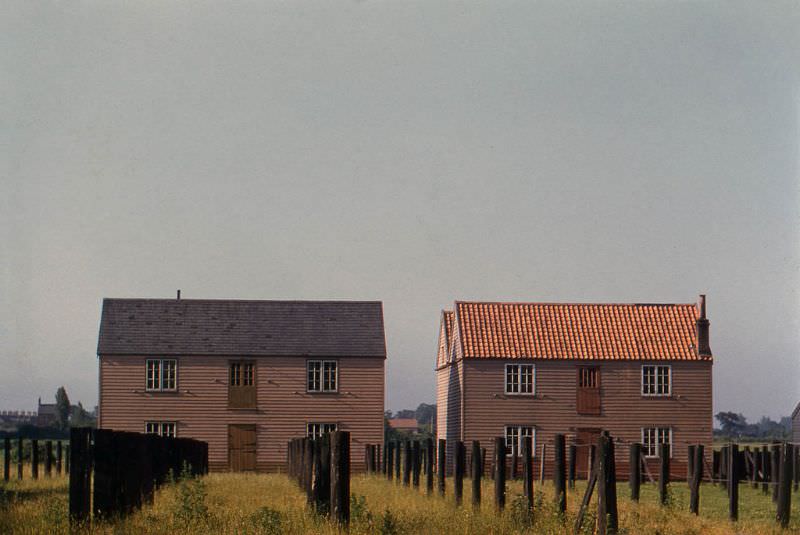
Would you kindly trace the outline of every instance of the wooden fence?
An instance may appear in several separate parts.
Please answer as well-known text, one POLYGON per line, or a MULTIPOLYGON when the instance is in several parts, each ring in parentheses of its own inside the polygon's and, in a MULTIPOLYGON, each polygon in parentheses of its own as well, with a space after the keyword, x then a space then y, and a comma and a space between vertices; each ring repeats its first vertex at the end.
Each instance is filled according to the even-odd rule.
MULTIPOLYGON (((740 451, 737 445, 729 445, 712 453, 712 466, 708 465, 702 444, 689 445, 686 479, 690 494, 689 511, 699 515, 701 482, 719 484, 728 490, 729 519, 738 520, 739 484, 749 481, 754 488, 761 486, 765 494, 771 494, 776 508, 776 521, 785 528, 790 522, 792 487, 797 490, 800 483, 800 448, 790 443, 779 443, 751 452, 749 446, 740 451)), ((383 476, 402 485, 418 487, 421 465, 427 475, 426 494, 432 494, 436 472, 438 495, 445 496, 447 455, 446 440, 440 439, 435 457, 432 439, 423 444, 417 441, 393 441, 384 445, 385 461, 367 462, 368 472, 380 464, 383 476)), ((597 532, 602 534, 618 532, 615 448, 625 445, 604 432, 596 445, 584 446, 590 448, 586 490, 581 501, 574 528, 576 533, 580 531, 592 496, 597 490, 597 532)), ((494 439, 494 457, 490 473, 494 481, 494 503, 497 511, 503 511, 506 501, 506 480, 521 478, 527 505, 532 515, 534 461, 530 438, 526 438, 522 447, 521 468, 513 455, 509 463, 504 436, 494 439)), ((630 499, 639 501, 642 480, 646 479, 657 485, 660 505, 667 506, 669 499, 670 475, 670 446, 662 443, 658 450, 658 470, 654 477, 638 443, 628 443, 630 499)), ((565 513, 567 489, 574 489, 576 474, 576 444, 567 445, 564 435, 558 434, 549 446, 554 448, 552 474, 555 493, 555 510, 565 513)), ((469 473, 472 481, 472 507, 479 507, 481 500, 481 480, 486 471, 485 450, 478 441, 472 441, 469 473)), ((464 478, 467 468, 465 442, 457 441, 453 448, 452 492, 455 503, 462 506, 464 478)), ((540 481, 544 479, 544 444, 538 469, 540 481)), ((368 460, 379 448, 367 444, 366 453, 368 460)))
POLYGON ((197 476, 208 472, 208 443, 190 439, 161 437, 156 435, 87 428, 72 428, 70 446, 69 512, 72 523, 83 523, 92 519, 126 514, 146 503, 152 503, 154 490, 172 477, 176 478, 182 475, 197 476))
POLYGON ((14 440, 9 437, 3 437, 3 480, 8 481, 14 478, 22 480, 24 476, 24 469, 25 460, 29 460, 30 466, 31 478, 38 479, 42 471, 45 478, 69 472, 68 447, 64 447, 61 440, 53 440, 25 439, 21 436, 14 440), (12 474, 14 465, 16 474, 12 474))

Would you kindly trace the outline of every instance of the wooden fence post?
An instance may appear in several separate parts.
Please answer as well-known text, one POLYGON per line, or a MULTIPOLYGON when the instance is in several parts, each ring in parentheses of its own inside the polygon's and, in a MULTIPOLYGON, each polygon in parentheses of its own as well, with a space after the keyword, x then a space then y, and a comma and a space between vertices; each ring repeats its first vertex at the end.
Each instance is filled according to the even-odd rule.
POLYGON ((527 510, 529 515, 533 513, 533 461, 532 456, 533 452, 532 447, 532 437, 524 437, 523 442, 522 454, 523 456, 523 492, 526 499, 527 510))
POLYGON ((616 496, 615 457, 613 439, 605 432, 600 438, 598 442, 598 515, 597 519, 598 535, 615 534, 618 530, 618 514, 616 496))
POLYGON ((794 486, 793 484, 794 493, 800 490, 800 446, 794 445, 793 452, 794 450, 793 461, 794 486))
POLYGON ((18 436, 17 460, 17 477, 20 481, 23 479, 23 440, 22 436, 18 436))
POLYGON ((403 486, 410 486, 411 482, 411 478, 412 466, 413 463, 412 458, 412 446, 411 441, 405 441, 404 448, 403 482, 403 486))
POLYGON ((11 439, 8 437, 4 437, 4 458, 3 477, 4 481, 9 481, 10 477, 10 471, 11 449, 11 439))
POLYGON ((670 467, 670 444, 659 444, 659 458, 660 462, 659 483, 658 490, 659 488, 659 501, 662 506, 667 504, 668 500, 669 469, 670 467))
POLYGON ((566 511, 566 474, 565 451, 565 436, 562 434, 556 434, 554 438, 554 476, 553 476, 555 495, 556 506, 558 511, 563 515, 566 511))
POLYGON ((394 466, 395 478, 398 484, 402 482, 402 471, 401 464, 403 444, 398 440, 394 442, 393 451, 394 449, 394 466))
POLYGON ((70 522, 80 524, 89 520, 90 506, 91 458, 90 452, 91 434, 92 430, 88 428, 70 428, 70 455, 69 508, 70 522))
POLYGON ((64 457, 64 470, 67 475, 70 473, 70 446, 66 444, 65 448, 64 457))
POLYGON ((51 440, 45 441, 45 476, 49 478, 52 477, 53 459, 53 445, 51 440))
POLYGON ((38 439, 31 439, 31 469, 32 477, 34 480, 38 479, 39 471, 39 454, 38 439))
POLYGON ((516 480, 518 477, 518 459, 517 444, 513 444, 511 448, 511 453, 509 467, 510 465, 510 473, 509 480, 516 480))
POLYGON ((572 490, 575 488, 576 472, 576 464, 577 448, 575 444, 571 443, 568 447, 568 488, 572 490))
POLYGON ((540 468, 539 479, 540 485, 544 485, 545 472, 546 448, 547 444, 542 444, 541 453, 541 458, 539 468, 540 468))
POLYGON ((777 508, 777 520, 782 528, 788 527, 791 514, 791 499, 792 485, 793 465, 794 449, 791 444, 785 443, 781 446, 779 461, 780 465, 779 474, 777 508))
POLYGON ((350 516, 350 433, 346 431, 336 431, 331 434, 331 511, 334 518, 339 524, 345 525, 349 524, 350 516))
POLYGON ((691 488, 692 475, 694 467, 694 452, 695 446, 690 444, 687 448, 687 473, 686 477, 687 485, 691 488))
POLYGON ((494 440, 494 467, 495 475, 494 479, 495 501, 496 508, 499 512, 503 511, 505 504, 506 465, 506 446, 504 437, 496 437, 494 440))
POLYGON ((751 485, 753 489, 757 489, 759 485, 760 480, 761 462, 761 458, 758 447, 754 447, 752 454, 753 472, 751 480, 751 485))
POLYGON ((302 468, 303 474, 303 489, 306 493, 307 503, 313 504, 312 488, 313 476, 313 462, 314 441, 310 438, 306 438, 304 441, 303 458, 303 464, 302 468))
POLYGON ((769 493, 769 483, 771 476, 771 468, 770 463, 771 457, 767 446, 762 446, 761 451, 761 470, 762 493, 766 495, 769 493))
POLYGON ((420 440, 414 440, 412 446, 412 484, 415 489, 418 489, 420 485, 421 459, 421 455, 420 440))
POLYGON ((56 471, 57 475, 61 475, 63 467, 63 445, 61 440, 58 440, 56 444, 56 471))
POLYGON ((641 443, 631 443, 629 451, 629 484, 631 497, 631 501, 638 502, 640 498, 641 474, 641 443))
POLYGON ((438 491, 440 496, 444 496, 445 492, 446 468, 446 439, 438 439, 437 459, 438 491))
POLYGON ((729 446, 723 446, 720 453, 720 484, 724 489, 728 490, 728 477, 730 450, 729 446))
POLYGON ((698 444, 692 450, 694 457, 693 463, 692 478, 690 485, 690 512, 698 516, 699 512, 699 491, 703 476, 704 445, 698 444))
POLYGON ((97 429, 94 433, 93 466, 94 470, 93 499, 93 510, 96 518, 112 518, 117 512, 117 503, 116 499, 117 489, 121 483, 118 477, 118 465, 116 445, 113 435, 113 431, 105 429, 97 429))
POLYGON ((454 473, 454 492, 455 502, 457 506, 461 506, 463 499, 463 480, 465 468, 466 454, 464 443, 460 440, 455 443, 454 462, 455 460, 454 473))
POLYGON ((426 491, 427 495, 431 495, 433 491, 434 479, 434 440, 430 437, 426 439, 425 453, 426 463, 426 491))
POLYGON ((394 454, 395 454, 393 442, 387 442, 385 451, 386 461, 386 474, 387 480, 392 481, 394 476, 394 454))
POLYGON ((586 511, 590 502, 592 494, 598 479, 598 474, 596 467, 592 467, 587 475, 587 487, 585 492, 578 512, 576 518, 574 529, 574 533, 578 534, 581 530, 586 511))
POLYGON ((771 469, 772 495, 772 501, 777 504, 778 498, 778 494, 780 466, 780 452, 781 446, 778 444, 773 444, 771 452, 771 459, 770 463, 771 469))
POLYGON ((727 469, 729 501, 729 519, 735 522, 738 518, 738 505, 739 483, 738 444, 732 444, 727 447, 727 457, 728 465, 727 469))
POLYGON ((472 441, 471 456, 471 472, 472 494, 472 504, 475 509, 480 509, 481 501, 481 482, 482 478, 481 455, 480 441, 472 441))

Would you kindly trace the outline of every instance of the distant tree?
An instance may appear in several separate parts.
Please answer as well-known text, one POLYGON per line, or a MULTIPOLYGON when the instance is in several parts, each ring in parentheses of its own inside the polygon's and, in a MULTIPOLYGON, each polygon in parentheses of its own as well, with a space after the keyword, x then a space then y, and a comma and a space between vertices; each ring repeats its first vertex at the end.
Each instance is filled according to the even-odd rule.
POLYGON ((80 401, 78 405, 72 408, 71 423, 73 427, 96 427, 96 418, 84 410, 84 409, 80 401))
POLYGON ((405 418, 403 419, 411 418, 415 418, 415 411, 413 410, 407 409, 403 409, 394 414, 394 418, 405 418))
POLYGON ((715 418, 719 421, 722 432, 727 435, 732 436, 740 436, 745 430, 747 426, 746 418, 742 414, 738 414, 733 412, 720 412, 715 415, 715 418))
POLYGON ((58 388, 55 396, 56 406, 56 424, 58 428, 63 430, 68 428, 71 409, 70 401, 67 395, 65 388, 62 386, 58 388))

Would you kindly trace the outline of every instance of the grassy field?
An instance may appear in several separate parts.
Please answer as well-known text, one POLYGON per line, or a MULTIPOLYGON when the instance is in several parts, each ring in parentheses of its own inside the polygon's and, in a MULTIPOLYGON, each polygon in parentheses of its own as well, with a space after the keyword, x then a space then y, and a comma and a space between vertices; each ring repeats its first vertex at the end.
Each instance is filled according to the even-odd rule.
MULTIPOLYGON (((305 498, 295 484, 282 475, 212 474, 199 480, 180 482, 166 487, 157 493, 154 503, 124 519, 96 523, 82 531, 89 533, 136 534, 152 533, 197 535, 203 533, 331 534, 340 533, 337 527, 309 512, 305 498)), ((582 485, 568 496, 568 514, 564 520, 552 510, 552 486, 536 487, 536 507, 532 521, 523 513, 520 482, 509 482, 507 509, 502 515, 495 514, 492 501, 492 481, 487 481, 483 488, 484 503, 479 511, 472 510, 469 481, 465 482, 465 507, 455 507, 452 498, 425 497, 425 493, 388 482, 378 477, 355 476, 352 481, 352 521, 350 533, 359 534, 453 533, 457 534, 570 533, 574 515, 583 491, 582 485)), ((743 534, 800 533, 800 512, 795 514, 789 530, 780 530, 774 523, 775 508, 769 497, 743 484, 740 490, 740 521, 734 524, 727 521, 727 498, 725 490, 706 484, 701 491, 701 516, 696 518, 688 513, 688 494, 685 483, 673 483, 671 490, 671 505, 665 508, 658 507, 655 485, 643 485, 641 503, 637 505, 627 499, 627 483, 618 483, 621 532, 633 534, 743 534)), ((0 484, 0 534, 67 533, 67 478, 61 477, 0 484)), ((799 494, 792 496, 796 512, 799 494)), ((587 516, 587 524, 593 524, 594 514, 587 516)), ((584 533, 593 532, 589 526, 584 533)))

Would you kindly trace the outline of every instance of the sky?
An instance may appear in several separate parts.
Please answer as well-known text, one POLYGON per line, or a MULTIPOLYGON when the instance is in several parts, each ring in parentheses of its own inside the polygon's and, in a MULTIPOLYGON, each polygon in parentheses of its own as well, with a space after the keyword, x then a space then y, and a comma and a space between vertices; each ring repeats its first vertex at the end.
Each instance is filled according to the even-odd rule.
POLYGON ((387 346, 387 409, 397 410, 435 401, 434 367, 440 311, 457 300, 690 303, 706 292, 714 362, 713 409, 740 412, 750 418, 788 416, 800 398, 800 7, 796 2, 573 2, 301 1, 287 2, 2 2, 0 17, 0 409, 34 409, 38 397, 51 401, 58 386, 89 408, 97 403, 97 334, 103 297, 173 297, 179 287, 184 298, 294 299, 372 299, 384 301, 387 346))

